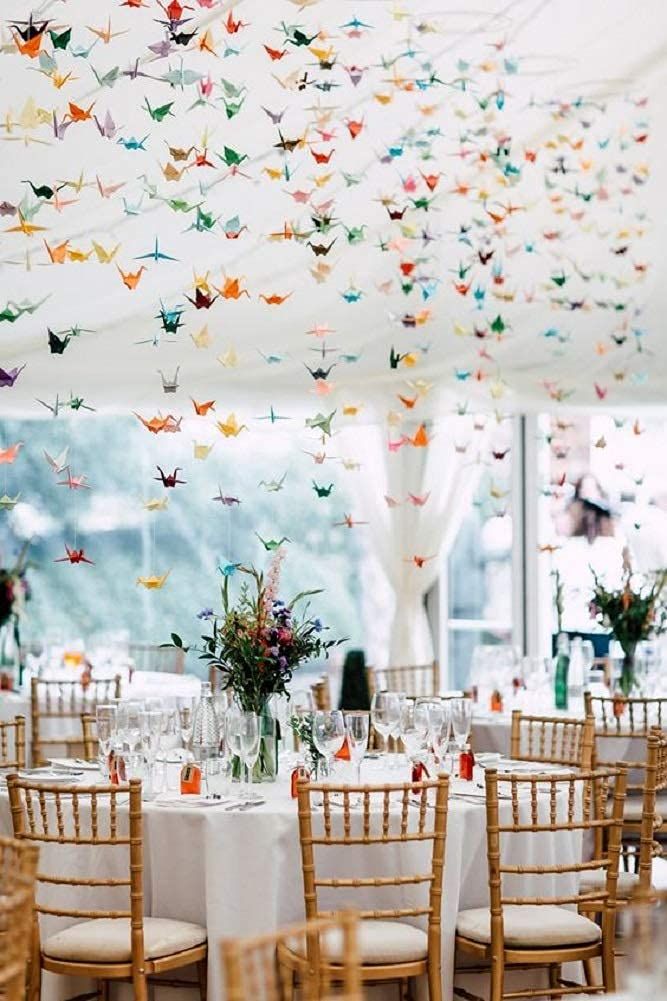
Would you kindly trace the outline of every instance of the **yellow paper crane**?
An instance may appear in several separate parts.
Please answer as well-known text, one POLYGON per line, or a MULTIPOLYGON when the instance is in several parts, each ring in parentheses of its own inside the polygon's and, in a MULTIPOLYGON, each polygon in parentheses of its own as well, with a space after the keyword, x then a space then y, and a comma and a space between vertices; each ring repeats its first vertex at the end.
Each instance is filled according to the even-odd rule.
POLYGON ((234 413, 230 413, 225 421, 218 421, 216 426, 225 437, 235 437, 239 435, 243 429, 248 429, 245 424, 239 425, 238 421, 234 413))
POLYGON ((167 571, 166 573, 160 576, 156 575, 148 576, 142 576, 138 577, 136 583, 148 589, 161 589, 164 585, 171 571, 167 571))
POLYGON ((212 341, 207 325, 204 325, 198 333, 190 335, 195 347, 202 349, 207 348, 211 345, 212 341))
POLYGON ((21 496, 19 492, 15 497, 11 497, 6 493, 0 496, 0 510, 12 510, 15 506, 19 500, 21 496))
POLYGON ((168 497, 160 498, 150 498, 143 502, 144 509, 150 512, 161 511, 166 509, 168 505, 168 497))
POLYGON ((206 460, 214 446, 212 444, 208 444, 193 442, 193 446, 194 458, 198 460, 206 460))

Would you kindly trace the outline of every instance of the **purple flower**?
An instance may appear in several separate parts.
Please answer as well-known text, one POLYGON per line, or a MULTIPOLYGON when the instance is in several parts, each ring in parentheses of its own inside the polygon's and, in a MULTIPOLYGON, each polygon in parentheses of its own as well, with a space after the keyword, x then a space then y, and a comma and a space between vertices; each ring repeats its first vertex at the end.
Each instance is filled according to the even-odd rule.
POLYGON ((215 617, 214 614, 214 610, 211 608, 205 608, 198 612, 196 617, 201 620, 209 620, 215 617))
POLYGON ((319 618, 315 618, 313 621, 313 626, 316 632, 321 632, 323 628, 323 624, 319 618))

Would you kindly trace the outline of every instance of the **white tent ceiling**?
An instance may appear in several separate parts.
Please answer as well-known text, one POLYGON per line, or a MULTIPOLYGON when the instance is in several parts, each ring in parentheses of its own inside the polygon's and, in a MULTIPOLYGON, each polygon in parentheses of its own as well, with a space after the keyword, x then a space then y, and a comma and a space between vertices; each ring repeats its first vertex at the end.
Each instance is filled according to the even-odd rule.
MULTIPOLYGON (((19 54, 11 22, 5 19, 0 56, 0 240, 0 307, 20 316, 0 322, 0 368, 26 365, 13 386, 0 389, 0 412, 48 413, 37 401, 78 394, 96 408, 151 413, 173 400, 216 398, 233 410, 258 405, 331 411, 346 405, 388 408, 432 383, 422 411, 463 405, 530 410, 553 406, 656 407, 667 398, 667 345, 661 328, 667 285, 664 263, 666 166, 667 9, 662 1, 488 0, 483 10, 438 8, 431 0, 279 3, 246 0, 233 6, 232 21, 248 22, 230 33, 230 5, 193 0, 173 34, 198 30, 187 47, 172 41, 165 59, 146 48, 168 38, 165 14, 155 2, 43 2, 39 10, 56 36, 72 26, 70 44, 59 50, 45 32, 42 61, 19 54), (237 275, 250 294, 194 309, 194 276, 207 276, 212 290, 237 275), (116 134, 104 139, 93 119, 70 124, 59 141, 52 127, 67 120, 68 101, 116 124, 116 134), (313 232, 310 243, 334 246, 318 257, 305 240, 270 238, 285 229, 311 233, 318 207, 336 223, 327 233, 313 232), (63 354, 51 354, 46 329, 62 333, 77 325, 90 331, 70 340, 63 354), (184 311, 176 337, 160 334, 159 304, 184 311), (25 180, 39 186, 84 181, 58 190, 63 205, 34 197, 25 180), (194 228, 196 211, 178 211, 181 198, 219 220, 211 233, 194 228), (134 66, 150 76, 119 75, 114 85, 99 86, 95 76, 134 66), (179 366, 178 396, 163 397, 159 368, 169 378, 179 366), (225 145, 245 156, 235 175, 220 159, 225 145), (135 291, 124 286, 116 264, 126 273, 146 266, 135 291), (305 367, 336 362, 328 379, 314 379, 305 367), (195 81, 180 87, 159 78, 182 69, 195 81), (162 123, 150 118, 145 101, 153 108, 174 102, 162 123), (16 232, 19 208, 41 232, 16 232), (53 250, 67 241, 64 264, 52 264, 44 239, 53 250), (100 263, 92 241, 109 250, 120 245, 111 263, 100 263), (281 137, 305 140, 291 153, 275 148, 281 137), (136 260, 155 247, 178 260, 136 260), (243 232, 233 240, 222 229, 237 216, 243 232), (293 45, 295 24, 313 40, 310 46, 293 45), (198 347, 193 339, 207 325, 211 346, 198 347), (180 180, 165 179, 167 163, 185 170, 180 180), (170 158, 168 146, 191 151, 184 162, 170 158), (284 113, 279 131, 263 108, 284 113), (390 348, 409 358, 390 368, 390 348), (387 206, 406 211, 402 220, 390 221, 387 206), (363 240, 350 242, 350 229, 363 226, 363 240), (97 180, 119 190, 103 198, 97 180), (145 149, 127 149, 125 142, 145 139, 145 149), (439 175, 431 193, 421 175, 439 175), (290 295, 281 306, 259 298, 290 295), (107 43, 102 36, 109 17, 114 36, 107 43), (243 107, 229 119, 224 102, 243 107), (211 96, 203 96, 200 82, 211 80, 211 96), (287 53, 273 61, 264 46, 287 53), (205 151, 213 167, 195 165, 205 151), (353 140, 349 122, 364 123, 353 140), (314 278, 318 263, 331 271, 314 278), (407 314, 425 321, 411 328, 407 314), (31 314, 22 308, 45 299, 31 314), (478 256, 494 250, 487 265, 478 256)), ((3 17, 28 18, 27 2, 3 4, 3 17)))

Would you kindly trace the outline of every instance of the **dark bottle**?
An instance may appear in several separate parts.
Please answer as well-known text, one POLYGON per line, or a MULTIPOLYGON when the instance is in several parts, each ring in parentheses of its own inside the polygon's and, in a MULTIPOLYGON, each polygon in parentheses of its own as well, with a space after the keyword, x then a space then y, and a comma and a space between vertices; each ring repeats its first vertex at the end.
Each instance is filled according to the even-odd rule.
POLYGON ((557 646, 557 650, 554 680, 554 698, 555 708, 559 710, 568 710, 568 678, 570 658, 569 653, 569 641, 568 637, 564 632, 558 635, 557 646))

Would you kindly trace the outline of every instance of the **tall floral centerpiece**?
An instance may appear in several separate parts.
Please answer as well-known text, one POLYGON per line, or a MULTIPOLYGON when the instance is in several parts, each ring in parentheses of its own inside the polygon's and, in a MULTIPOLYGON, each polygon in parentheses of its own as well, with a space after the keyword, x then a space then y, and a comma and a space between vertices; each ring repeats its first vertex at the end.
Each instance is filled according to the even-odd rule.
MULTIPOLYGON (((222 609, 219 614, 209 608, 199 615, 210 624, 210 632, 202 637, 202 645, 197 648, 203 661, 220 672, 222 689, 231 691, 242 710, 258 714, 264 722, 256 771, 259 779, 274 779, 277 773, 277 728, 269 709, 269 701, 273 695, 287 695, 287 687, 295 670, 304 663, 315 658, 327 657, 330 649, 343 640, 324 639, 325 628, 319 619, 310 615, 308 598, 322 592, 315 590, 301 592, 287 602, 278 598, 282 552, 276 551, 266 575, 252 567, 238 567, 238 571, 244 578, 235 601, 231 595, 231 577, 225 576, 221 591, 222 609)), ((179 635, 172 634, 172 643, 183 648, 179 635)))
POLYGON ((25 605, 30 596, 30 592, 26 574, 28 566, 27 557, 28 544, 26 543, 22 548, 15 562, 9 567, 0 566, 0 688, 11 688, 19 681, 20 667, 20 641, 19 628, 25 605))
POLYGON ((612 631, 614 637, 619 643, 624 653, 620 684, 623 695, 629 695, 635 683, 635 661, 637 644, 651 636, 663 633, 667 628, 667 607, 663 598, 663 593, 667 584, 667 568, 642 577, 634 572, 629 553, 626 547, 623 554, 623 570, 621 587, 611 590, 607 589, 593 570, 594 583, 593 596, 589 606, 591 615, 599 624, 612 631))

